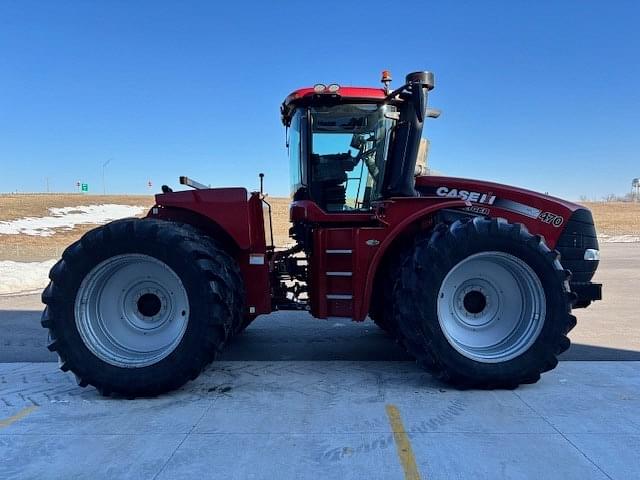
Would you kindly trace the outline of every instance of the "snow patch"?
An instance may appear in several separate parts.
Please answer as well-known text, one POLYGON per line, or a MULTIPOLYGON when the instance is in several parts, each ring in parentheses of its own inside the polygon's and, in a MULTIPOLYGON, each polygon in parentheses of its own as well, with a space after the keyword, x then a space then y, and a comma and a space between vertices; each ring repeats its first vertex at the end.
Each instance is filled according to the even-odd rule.
POLYGON ((622 235, 610 235, 602 234, 598 236, 598 241, 605 243, 635 243, 640 242, 640 235, 628 235, 630 234, 622 235))
POLYGON ((26 262, 0 261, 0 295, 23 293, 38 292, 42 290, 48 283, 48 274, 50 270, 56 262, 56 260, 49 260, 41 262, 26 262))
POLYGON ((117 219, 139 215, 145 211, 147 207, 110 204, 94 205, 54 208, 49 208, 50 216, 40 217, 27 217, 9 221, 0 221, 0 234, 16 235, 21 234, 36 236, 51 236, 55 234, 55 229, 72 230, 76 225, 87 224, 103 224, 117 219))

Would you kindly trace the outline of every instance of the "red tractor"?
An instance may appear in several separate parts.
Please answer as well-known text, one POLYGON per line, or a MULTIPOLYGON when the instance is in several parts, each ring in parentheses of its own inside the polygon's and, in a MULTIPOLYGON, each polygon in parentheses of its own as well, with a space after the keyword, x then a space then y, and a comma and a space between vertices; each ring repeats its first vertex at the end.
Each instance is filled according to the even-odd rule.
POLYGON ((420 365, 442 380, 464 388, 510 388, 535 381, 558 364, 557 357, 571 345, 567 335, 577 322, 571 311, 601 298, 601 285, 591 282, 600 256, 591 212, 581 206, 540 193, 488 182, 436 176, 422 176, 417 162, 424 121, 439 114, 427 106, 427 94, 435 85, 431 72, 409 73, 405 84, 391 92, 385 71, 382 89, 317 85, 295 91, 284 100, 281 110, 291 165, 290 235, 296 245, 285 250, 274 248, 269 206, 261 192, 248 193, 245 188, 209 188, 182 176, 181 183, 194 189, 175 192, 165 186, 145 219, 122 219, 92 230, 67 249, 50 273, 51 282, 44 292, 42 325, 50 330, 50 350, 58 353, 62 370, 74 372, 81 386, 93 385, 102 393, 128 396, 151 395, 175 389, 194 377, 257 316, 279 310, 305 310, 318 318, 343 317, 362 322, 369 316, 398 340, 420 365))

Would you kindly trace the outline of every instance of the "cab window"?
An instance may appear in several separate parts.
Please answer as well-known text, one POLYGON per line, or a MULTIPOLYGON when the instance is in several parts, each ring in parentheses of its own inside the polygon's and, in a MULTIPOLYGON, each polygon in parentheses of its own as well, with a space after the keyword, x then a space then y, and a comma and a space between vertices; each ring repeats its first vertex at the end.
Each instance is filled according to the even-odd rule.
POLYGON ((383 115, 389 107, 372 104, 345 104, 323 107, 311 107, 311 151, 309 161, 309 192, 311 197, 323 209, 330 212, 360 211, 369 209, 371 201, 376 199, 378 183, 382 180, 390 129, 393 122, 383 115))
POLYGON ((298 110, 294 115, 291 121, 288 140, 288 148, 290 167, 290 176, 291 196, 293 197, 302 186, 302 169, 301 152, 302 148, 301 141, 301 121, 302 111, 298 110))

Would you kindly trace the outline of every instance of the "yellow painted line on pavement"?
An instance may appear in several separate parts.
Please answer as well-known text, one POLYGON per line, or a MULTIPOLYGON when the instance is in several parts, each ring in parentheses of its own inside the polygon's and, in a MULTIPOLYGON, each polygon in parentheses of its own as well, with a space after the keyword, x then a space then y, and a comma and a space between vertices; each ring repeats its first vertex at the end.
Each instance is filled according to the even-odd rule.
POLYGON ((398 456, 404 472, 405 480, 420 480, 421 478, 417 467, 415 458, 410 441, 403 425, 399 410, 395 405, 389 404, 385 408, 392 428, 397 450, 398 456))
POLYGON ((27 416, 39 407, 34 406, 30 406, 21 410, 17 413, 12 416, 5 419, 0 420, 0 428, 5 428, 27 416))

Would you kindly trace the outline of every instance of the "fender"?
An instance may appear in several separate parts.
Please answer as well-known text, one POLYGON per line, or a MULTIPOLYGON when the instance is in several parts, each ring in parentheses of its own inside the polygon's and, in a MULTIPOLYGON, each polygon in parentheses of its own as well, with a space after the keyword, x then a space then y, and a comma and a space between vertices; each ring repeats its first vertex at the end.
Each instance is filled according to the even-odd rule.
POLYGON ((579 210, 586 210, 582 206, 548 195, 520 188, 486 181, 450 177, 434 176, 416 177, 416 189, 421 195, 436 196, 443 198, 459 198, 470 202, 471 206, 463 208, 467 214, 506 218, 511 223, 523 223, 531 233, 542 235, 550 248, 555 248, 559 238, 567 226, 572 215, 579 210))
POLYGON ((456 215, 476 215, 505 218, 508 222, 524 224, 531 234, 541 235, 549 248, 557 250, 561 256, 560 261, 563 267, 572 272, 570 287, 578 298, 572 308, 582 308, 588 306, 590 301, 602 299, 601 284, 591 282, 598 266, 599 245, 592 213, 585 207, 556 197, 512 186, 477 180, 459 178, 432 176, 416 177, 416 190, 422 195, 444 198, 459 198, 468 200, 472 206, 447 212, 456 215))
POLYGON ((462 200, 442 200, 434 202, 433 198, 397 198, 385 203, 384 214, 379 214, 378 218, 383 222, 389 225, 389 229, 370 262, 368 267, 362 300, 357 309, 354 320, 363 321, 368 313, 375 278, 379 265, 394 242, 399 236, 411 229, 412 226, 430 216, 444 209, 458 209, 470 206, 469 202, 462 200), (427 206, 416 210, 416 204, 426 202, 430 202, 427 206), (407 216, 407 212, 414 212, 407 216))
POLYGON ((163 219, 187 223, 201 230, 224 245, 228 252, 237 260, 245 284, 246 315, 252 317, 271 312, 269 269, 266 259, 266 243, 262 205, 259 195, 255 193, 249 194, 245 188, 222 188, 218 189, 189 190, 156 195, 156 204, 148 213, 147 217, 163 219))
POLYGON ((217 189, 190 190, 160 194, 156 195, 156 204, 149 213, 148 217, 169 218, 193 224, 197 220, 195 225, 206 231, 217 230, 233 241, 237 249, 253 252, 264 253, 266 247, 265 242, 263 213, 260 199, 257 193, 249 195, 245 188, 215 188, 217 189))

